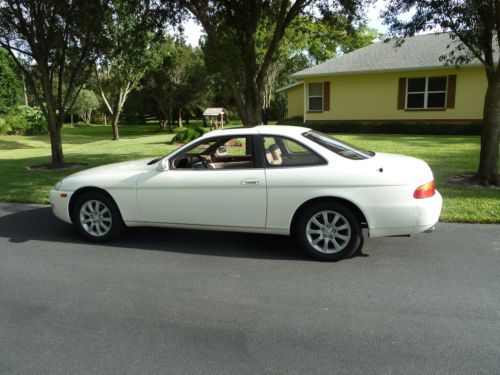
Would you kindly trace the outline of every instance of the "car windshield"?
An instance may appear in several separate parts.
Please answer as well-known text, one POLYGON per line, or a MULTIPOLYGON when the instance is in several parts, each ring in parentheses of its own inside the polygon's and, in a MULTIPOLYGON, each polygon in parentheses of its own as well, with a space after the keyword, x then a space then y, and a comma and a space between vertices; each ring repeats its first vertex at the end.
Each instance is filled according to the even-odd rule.
POLYGON ((376 154, 371 151, 367 151, 355 146, 339 140, 317 131, 309 131, 305 133, 304 132, 303 136, 316 143, 339 155, 349 159, 356 160, 364 160, 372 157, 376 154))

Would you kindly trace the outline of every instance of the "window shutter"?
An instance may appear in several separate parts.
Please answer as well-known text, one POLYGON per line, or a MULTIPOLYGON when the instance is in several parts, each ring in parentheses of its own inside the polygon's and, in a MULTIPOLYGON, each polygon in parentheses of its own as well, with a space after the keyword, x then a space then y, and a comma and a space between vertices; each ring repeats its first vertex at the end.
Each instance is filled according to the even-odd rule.
POLYGON ((406 84, 407 78, 405 77, 401 77, 399 78, 398 89, 397 109, 400 110, 405 109, 406 93, 406 84))
POLYGON ((330 83, 329 81, 325 81, 323 87, 323 110, 325 111, 329 111, 330 109, 330 83))
POLYGON ((449 75, 448 77, 447 92, 447 97, 446 108, 451 108, 449 109, 455 108, 456 85, 456 80, 457 76, 455 75, 449 75))

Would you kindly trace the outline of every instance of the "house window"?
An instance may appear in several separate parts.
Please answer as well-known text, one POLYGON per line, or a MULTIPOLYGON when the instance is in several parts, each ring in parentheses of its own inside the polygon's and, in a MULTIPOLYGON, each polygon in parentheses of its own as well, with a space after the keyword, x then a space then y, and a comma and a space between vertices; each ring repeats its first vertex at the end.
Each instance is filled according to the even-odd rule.
POLYGON ((432 77, 410 78, 407 79, 407 86, 406 109, 444 109, 446 105, 446 100, 447 76, 441 76, 439 77, 432 77))
POLYGON ((308 110, 311 111, 316 111, 321 112, 323 109, 323 83, 310 83, 308 86, 308 110))

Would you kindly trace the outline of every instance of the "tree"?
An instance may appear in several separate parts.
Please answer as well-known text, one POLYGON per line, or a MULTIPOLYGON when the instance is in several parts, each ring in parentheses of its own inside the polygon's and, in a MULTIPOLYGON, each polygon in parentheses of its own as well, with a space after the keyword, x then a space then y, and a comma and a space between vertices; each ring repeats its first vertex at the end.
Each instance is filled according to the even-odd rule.
POLYGON ((99 108, 99 102, 96 95, 92 90, 82 89, 76 99, 72 112, 78 114, 86 124, 89 124, 91 120, 92 111, 99 108))
POLYGON ((173 124, 173 111, 177 109, 177 118, 178 126, 182 127, 182 116, 183 110, 190 110, 195 106, 201 105, 206 103, 208 81, 202 51, 198 48, 194 48, 168 36, 163 43, 157 47, 161 62, 146 73, 144 80, 144 86, 155 102, 161 114, 160 126, 163 130, 165 127, 164 121, 167 120, 168 124, 173 124))
POLYGON ((118 122, 125 103, 130 92, 138 87, 145 72, 156 60, 156 48, 154 44, 154 18, 148 0, 114 0, 112 3, 113 17, 109 18, 106 26, 111 42, 110 47, 98 61, 96 68, 96 76, 100 94, 110 115, 113 129, 113 140, 119 140, 118 122))
POLYGON ((33 94, 47 121, 50 136, 52 159, 51 164, 52 168, 64 167, 64 158, 61 139, 61 130, 66 113, 71 107, 97 56, 102 40, 102 23, 107 14, 106 3, 98 0, 0 0, 0 45, 6 49, 23 73, 28 87, 33 94))
POLYGON ((332 1, 320 0, 272 0, 268 1, 256 0, 243 1, 223 0, 206 1, 202 0, 179 0, 181 6, 188 10, 202 25, 207 35, 207 41, 210 49, 216 51, 218 64, 235 101, 236 109, 245 126, 250 126, 262 123, 262 112, 265 80, 273 60, 287 29, 298 16, 310 9, 310 13, 335 14, 341 11, 351 20, 359 14, 359 8, 362 4, 363 0, 336 0, 332 1), (259 51, 257 44, 257 34, 261 25, 268 25, 272 31, 268 34, 264 44, 265 48, 259 51))
POLYGON ((286 32, 285 38, 289 35, 289 48, 296 53, 300 53, 309 59, 311 65, 316 65, 341 54, 348 53, 371 44, 374 40, 383 38, 381 33, 363 23, 359 23, 353 24, 346 15, 334 13, 334 14, 329 13, 322 18, 313 17, 309 15, 299 16, 290 28, 293 33, 286 32))
POLYGON ((487 90, 485 96, 481 134, 481 146, 479 167, 476 176, 482 185, 499 185, 498 168, 499 138, 500 106, 500 85, 499 56, 500 42, 498 38, 500 31, 500 2, 491 0, 391 0, 384 16, 394 36, 404 37, 411 36, 421 31, 431 30, 437 27, 443 30, 451 32, 451 37, 457 43, 450 43, 448 51, 443 51, 442 61, 446 64, 454 64, 458 66, 476 59, 480 61, 484 67, 487 80, 487 90), (402 20, 397 16, 414 9, 413 17, 406 21, 402 20))
POLYGON ((0 115, 5 115, 13 108, 21 103, 22 89, 22 82, 20 78, 19 70, 11 57, 6 50, 0 48, 0 115))
MULTIPOLYGON (((339 14, 330 14, 320 19, 306 15, 297 17, 287 30, 280 44, 270 65, 264 81, 263 110, 263 123, 267 124, 267 116, 278 82, 284 79, 289 81, 292 73, 308 67, 304 66, 296 70, 286 69, 294 66, 290 62, 294 60, 299 63, 306 61, 309 66, 319 64, 340 54, 347 53, 370 44, 376 39, 383 37, 376 30, 369 28, 362 23, 353 26, 345 15, 339 14), (282 77, 284 72, 286 76, 282 77)), ((265 34, 270 32, 269 26, 259 28, 258 39, 258 45, 265 46, 265 34)), ((290 82, 281 82, 282 86, 290 82)))

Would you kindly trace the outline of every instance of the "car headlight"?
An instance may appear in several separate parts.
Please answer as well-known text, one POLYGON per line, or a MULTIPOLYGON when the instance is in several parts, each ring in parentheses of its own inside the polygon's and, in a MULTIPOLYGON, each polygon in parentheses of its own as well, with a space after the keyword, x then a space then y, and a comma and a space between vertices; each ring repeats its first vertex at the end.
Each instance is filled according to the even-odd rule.
POLYGON ((60 190, 63 180, 61 180, 57 182, 53 189, 56 190, 60 190))

